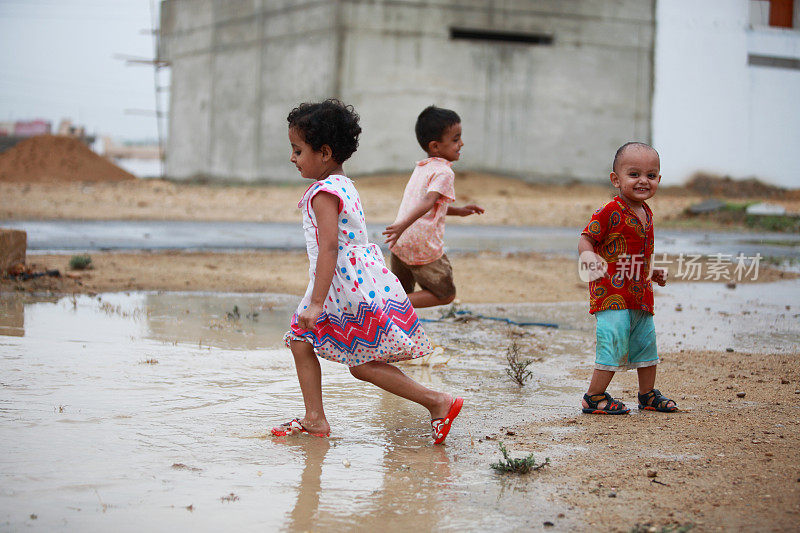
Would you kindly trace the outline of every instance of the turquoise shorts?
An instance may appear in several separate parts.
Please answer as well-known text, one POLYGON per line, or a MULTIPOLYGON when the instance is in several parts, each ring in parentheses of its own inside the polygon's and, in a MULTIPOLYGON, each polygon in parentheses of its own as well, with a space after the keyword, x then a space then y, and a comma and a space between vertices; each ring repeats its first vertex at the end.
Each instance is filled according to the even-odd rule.
POLYGON ((606 310, 595 313, 596 321, 596 340, 597 338, 595 368, 600 370, 621 371, 655 365, 659 363, 656 345, 656 336, 653 317, 650 313, 642 311, 625 309, 626 310, 606 310))

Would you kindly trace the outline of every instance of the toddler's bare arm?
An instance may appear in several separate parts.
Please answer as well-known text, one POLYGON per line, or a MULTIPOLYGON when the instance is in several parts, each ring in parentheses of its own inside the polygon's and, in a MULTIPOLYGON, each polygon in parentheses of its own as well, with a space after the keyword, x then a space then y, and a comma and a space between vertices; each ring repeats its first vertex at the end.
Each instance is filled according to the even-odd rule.
POLYGON ((580 272, 585 272, 587 277, 583 281, 590 281, 605 277, 609 277, 606 267, 602 258, 594 252, 595 240, 585 234, 581 234, 578 245, 579 259, 580 264, 579 269, 580 272))
POLYGON ((666 285, 668 274, 667 270, 658 268, 654 268, 652 272, 652 278, 651 276, 652 281, 663 287, 666 285))
POLYGON ((474 214, 482 214, 486 211, 482 207, 475 204, 470 204, 463 206, 459 207, 453 206, 448 206, 446 214, 450 216, 468 216, 474 214))
POLYGON ((438 192, 432 191, 427 193, 419 203, 404 218, 395 220, 392 224, 388 226, 382 234, 386 236, 385 243, 389 244, 390 249, 392 247, 407 228, 426 213, 434 206, 441 196, 438 192))

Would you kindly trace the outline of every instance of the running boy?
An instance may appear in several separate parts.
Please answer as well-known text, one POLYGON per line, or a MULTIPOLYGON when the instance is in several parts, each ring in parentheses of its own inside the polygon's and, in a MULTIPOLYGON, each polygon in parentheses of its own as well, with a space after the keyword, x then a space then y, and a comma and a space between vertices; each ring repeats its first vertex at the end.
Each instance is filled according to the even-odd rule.
POLYGON ((460 117, 452 110, 429 106, 420 113, 416 122, 415 131, 418 142, 429 157, 417 163, 406 187, 396 220, 383 232, 391 252, 391 270, 400 281, 414 308, 420 308, 448 304, 454 300, 456 292, 450 263, 443 251, 443 241, 445 226, 445 215, 466 216, 483 213, 485 209, 473 204, 458 207, 447 205, 455 201, 453 162, 459 159, 462 142, 460 117), (420 284, 420 290, 414 291, 415 284, 420 284))
POLYGON ((645 143, 632 142, 624 145, 615 153, 610 179, 619 194, 595 213, 581 234, 578 247, 581 271, 589 273, 590 313, 595 314, 597 339, 595 367, 588 389, 582 400, 583 412, 593 414, 627 414, 630 410, 621 402, 614 400, 606 391, 615 372, 637 368, 639 389, 638 397, 639 409, 666 412, 677 411, 677 405, 654 388, 658 361, 653 314, 653 293, 651 281, 665 286, 667 275, 666 270, 654 269, 650 275, 653 252, 653 213, 645 201, 654 196, 660 181, 660 160, 657 151, 645 143))

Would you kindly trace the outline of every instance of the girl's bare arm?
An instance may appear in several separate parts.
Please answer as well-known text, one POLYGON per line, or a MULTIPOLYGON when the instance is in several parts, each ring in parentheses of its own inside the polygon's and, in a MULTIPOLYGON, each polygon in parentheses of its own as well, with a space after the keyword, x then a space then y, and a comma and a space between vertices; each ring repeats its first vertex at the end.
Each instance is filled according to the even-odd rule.
POLYGON ((319 253, 317 258, 314 283, 309 306, 298 315, 298 324, 302 329, 312 330, 322 312, 324 302, 332 283, 338 254, 338 211, 339 199, 335 195, 325 192, 315 194, 311 204, 316 216, 319 253))

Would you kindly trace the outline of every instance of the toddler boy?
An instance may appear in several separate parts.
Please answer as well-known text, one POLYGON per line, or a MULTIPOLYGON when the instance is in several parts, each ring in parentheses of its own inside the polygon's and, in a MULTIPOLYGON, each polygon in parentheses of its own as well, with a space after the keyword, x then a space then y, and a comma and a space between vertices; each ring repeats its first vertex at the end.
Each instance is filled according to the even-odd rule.
POLYGON ((595 367, 588 389, 582 400, 583 412, 593 414, 627 414, 630 410, 621 402, 614 400, 606 391, 615 372, 636 368, 639 382, 638 409, 666 412, 677 411, 677 405, 654 388, 658 359, 653 318, 653 293, 651 280, 662 286, 666 283, 667 272, 661 269, 653 269, 650 275, 653 252, 653 214, 645 201, 655 195, 661 180, 659 154, 647 144, 634 142, 623 145, 616 153, 610 178, 612 183, 618 190, 618 195, 595 213, 581 234, 578 247, 581 271, 589 273, 590 313, 595 314, 597 339, 595 367))
POLYGON ((448 304, 454 300, 456 292, 450 263, 443 251, 443 241, 445 226, 445 215, 466 216, 483 213, 485 209, 473 204, 457 207, 448 204, 455 202, 453 162, 459 159, 462 145, 460 116, 452 110, 429 106, 418 117, 415 128, 417 140, 429 157, 417 163, 406 187, 396 219, 383 233, 391 251, 391 269, 400 281, 412 304, 416 308, 448 304), (416 283, 421 287, 414 291, 416 283))

